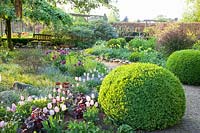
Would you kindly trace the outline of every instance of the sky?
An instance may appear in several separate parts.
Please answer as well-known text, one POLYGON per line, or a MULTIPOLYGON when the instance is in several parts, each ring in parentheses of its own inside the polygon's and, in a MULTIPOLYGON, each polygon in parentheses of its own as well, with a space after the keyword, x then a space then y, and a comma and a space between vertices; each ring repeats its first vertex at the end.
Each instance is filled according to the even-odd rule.
MULTIPOLYGON (((185 5, 185 0, 118 0, 118 2, 116 5, 119 10, 120 18, 120 20, 123 20, 125 17, 126 16, 128 17, 130 21, 136 20, 153 19, 159 15, 163 15, 169 18, 181 18, 184 11, 185 5)), ((109 11, 105 10, 99 9, 101 10, 96 10, 91 13, 96 14, 102 15, 107 12, 109 11)))

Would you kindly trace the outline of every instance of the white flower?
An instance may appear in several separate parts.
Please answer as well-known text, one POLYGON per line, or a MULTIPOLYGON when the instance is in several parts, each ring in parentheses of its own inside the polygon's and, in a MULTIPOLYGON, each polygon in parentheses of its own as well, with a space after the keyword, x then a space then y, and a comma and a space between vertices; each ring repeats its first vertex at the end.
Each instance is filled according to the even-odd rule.
POLYGON ((61 97, 61 100, 64 101, 65 101, 65 97, 61 97))
POLYGON ((79 79, 79 77, 75 77, 75 80, 78 81, 79 79))
POLYGON ((59 105, 61 106, 61 110, 63 111, 67 110, 66 105, 64 104, 59 105))
POLYGON ((61 89, 60 88, 56 91, 59 93, 61 93, 61 89))
POLYGON ((49 108, 47 109, 51 109, 52 108, 52 104, 50 103, 48 103, 47 107, 49 108))
POLYGON ((25 97, 24 99, 24 96, 20 96, 21 101, 24 101, 25 97))
POLYGON ((17 107, 13 102, 12 105, 11 111, 14 112, 16 111, 16 107, 17 107))
POLYGON ((83 79, 83 82, 87 81, 85 80, 87 79, 83 79))
POLYGON ((32 96, 29 96, 27 100, 30 101, 32 101, 32 99, 33 101, 32 96))
POLYGON ((50 99, 52 99, 52 94, 49 94, 48 97, 50 99))
POLYGON ((86 80, 90 80, 90 77, 87 77, 86 80))
POLYGON ((61 90, 63 88, 61 84, 59 87, 61 90))
POLYGON ((85 76, 86 76, 86 73, 82 74, 85 76))
POLYGON ((56 103, 56 99, 54 98, 52 101, 52 103, 56 103))
POLYGON ((94 100, 91 100, 90 103, 91 106, 95 105, 94 104, 94 100))
POLYGON ((1 74, 0 73, 0 83, 2 80, 1 74))
POLYGON ((56 98, 57 103, 58 102, 60 102, 60 97, 58 95, 56 98))
POLYGON ((96 75, 92 74, 92 78, 94 78, 94 76, 96 75))
POLYGON ((65 95, 67 93, 64 91, 62 91, 63 95, 65 95))
POLYGON ((8 110, 6 111, 11 111, 11 108, 9 107, 5 108, 8 110))
POLYGON ((81 83, 82 79, 81 76, 80 78, 79 76, 78 81, 80 81, 81 83))
POLYGON ((93 92, 91 95, 92 100, 93 99, 95 98, 95 94, 93 92))
POLYGON ((91 100, 90 96, 87 95, 86 98, 87 101, 89 102, 91 100))
POLYGON ((55 87, 53 90, 54 94, 56 91, 55 87))
POLYGON ((79 87, 80 84, 78 83, 77 82, 76 87, 79 87))
POLYGON ((49 113, 50 115, 54 115, 55 114, 54 110, 50 110, 49 113))
POLYGON ((86 106, 86 107, 90 107, 90 102, 85 102, 86 106))
POLYGON ((98 102, 95 102, 94 106, 97 107, 98 107, 98 102))
POLYGON ((57 114, 60 110, 58 106, 57 105, 54 109, 54 110, 57 114))
POLYGON ((44 114, 45 113, 49 112, 48 111, 48 110, 45 106, 43 109, 44 114))
POLYGON ((0 128, 2 128, 6 125, 5 121, 1 121, 0 124, 0 128))

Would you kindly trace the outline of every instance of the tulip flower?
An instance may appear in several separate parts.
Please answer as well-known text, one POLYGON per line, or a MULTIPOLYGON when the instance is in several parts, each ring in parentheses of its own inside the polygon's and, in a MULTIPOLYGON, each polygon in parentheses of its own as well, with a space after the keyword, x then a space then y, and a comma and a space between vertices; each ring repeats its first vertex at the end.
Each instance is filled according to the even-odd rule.
POLYGON ((55 114, 54 110, 50 110, 49 113, 50 115, 54 115, 55 114))

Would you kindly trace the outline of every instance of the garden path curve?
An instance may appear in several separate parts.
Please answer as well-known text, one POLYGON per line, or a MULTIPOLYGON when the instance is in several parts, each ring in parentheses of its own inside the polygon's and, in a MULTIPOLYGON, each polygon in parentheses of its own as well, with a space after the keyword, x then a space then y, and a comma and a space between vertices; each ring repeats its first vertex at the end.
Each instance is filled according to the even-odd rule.
MULTIPOLYGON (((193 86, 183 85, 185 90, 186 98, 186 112, 184 116, 182 121, 178 124, 174 126, 164 130, 160 131, 155 131, 151 133, 200 133, 200 86, 193 86)), ((102 62, 103 63, 109 68, 112 69, 116 67, 122 65, 118 63, 102 62)), ((140 130, 139 132, 141 132, 140 130)))

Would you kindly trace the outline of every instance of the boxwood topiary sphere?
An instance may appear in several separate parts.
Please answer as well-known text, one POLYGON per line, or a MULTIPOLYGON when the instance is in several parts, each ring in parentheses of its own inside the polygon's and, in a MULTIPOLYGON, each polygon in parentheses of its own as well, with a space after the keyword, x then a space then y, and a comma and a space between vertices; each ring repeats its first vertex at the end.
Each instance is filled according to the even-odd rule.
POLYGON ((200 85, 200 51, 196 50, 183 50, 175 52, 168 58, 166 66, 172 72, 179 78, 181 82, 185 84, 196 85, 200 85))
POLYGON ((100 89, 98 101, 102 107, 106 115, 107 115, 113 119, 117 122, 130 125, 136 130, 138 129, 147 130, 163 129, 169 126, 171 126, 179 122, 184 115, 186 103, 184 90, 179 80, 168 70, 153 64, 139 63, 133 63, 133 64, 121 66, 113 70, 107 75, 103 81, 100 89))

